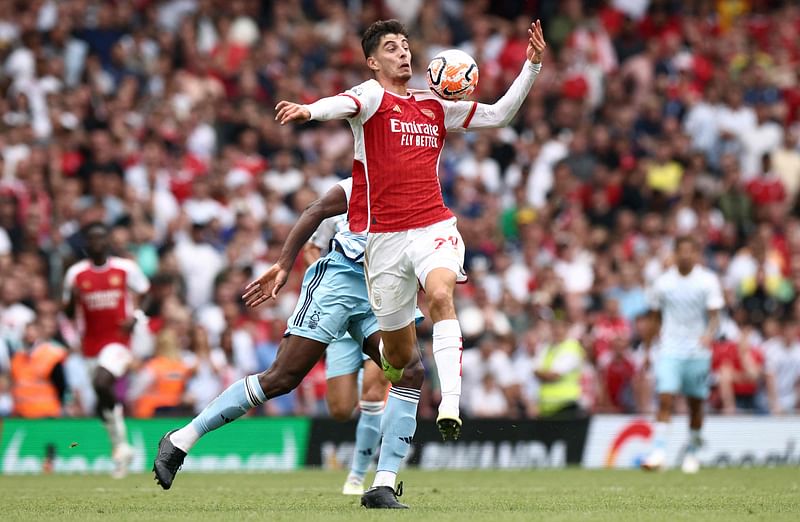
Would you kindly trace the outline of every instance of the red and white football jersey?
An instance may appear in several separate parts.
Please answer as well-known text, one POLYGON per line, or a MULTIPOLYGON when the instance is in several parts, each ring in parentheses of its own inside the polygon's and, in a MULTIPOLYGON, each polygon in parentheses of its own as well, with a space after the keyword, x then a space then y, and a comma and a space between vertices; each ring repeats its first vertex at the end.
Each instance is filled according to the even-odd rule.
POLYGON ((439 159, 448 130, 463 130, 468 127, 478 105, 474 102, 454 102, 441 99, 429 91, 412 91, 405 97, 388 92, 374 78, 341 94, 354 100, 358 111, 348 119, 354 134, 353 187, 348 216, 351 230, 356 233, 375 232, 397 232, 420 228, 446 220, 453 215, 445 205, 442 197, 438 174, 439 159))
POLYGON ((84 355, 88 357, 96 357, 103 347, 111 343, 119 343, 128 346, 131 337, 121 328, 123 322, 130 318, 134 310, 133 305, 134 294, 142 294, 148 291, 150 285, 147 278, 135 262, 131 260, 110 256, 104 266, 94 266, 89 259, 83 260, 70 267, 65 276, 63 298, 66 304, 74 293, 76 300, 76 309, 79 327, 82 335, 82 347, 84 355))

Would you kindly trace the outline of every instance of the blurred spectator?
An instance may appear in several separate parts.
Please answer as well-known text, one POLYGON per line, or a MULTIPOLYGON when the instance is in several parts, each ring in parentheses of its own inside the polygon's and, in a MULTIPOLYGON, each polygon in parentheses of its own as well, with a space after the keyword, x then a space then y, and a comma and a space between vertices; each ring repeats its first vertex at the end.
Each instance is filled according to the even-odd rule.
POLYGON ((740 332, 738 340, 718 340, 713 343, 712 370, 716 378, 718 399, 721 404, 721 411, 726 414, 732 414, 737 412, 755 412, 757 408, 756 399, 759 383, 763 377, 764 363, 764 355, 750 343, 753 332, 750 327, 746 327, 740 332))
POLYGON ((164 329, 159 334, 156 341, 155 356, 145 363, 132 386, 128 396, 132 404, 133 416, 141 418, 145 418, 163 414, 184 415, 193 410, 185 394, 187 381, 192 372, 182 359, 176 331, 171 329, 164 329))
POLYGON ((630 351, 628 338, 625 334, 617 333, 611 338, 609 349, 598 357, 598 368, 601 390, 601 401, 599 411, 619 413, 631 413, 636 411, 636 405, 634 393, 634 379, 636 372, 635 362, 630 351))
POLYGON ((798 390, 800 386, 800 331, 797 324, 790 320, 780 321, 774 318, 769 318, 765 324, 765 331, 767 338, 763 346, 766 357, 766 387, 769 411, 773 414, 790 414, 796 412, 800 404, 798 400, 798 390))
POLYGON ((7 373, 0 373, 0 417, 6 417, 11 415, 14 411, 14 404, 12 392, 12 387, 10 377, 7 373))
POLYGON ((579 403, 581 396, 581 371, 585 357, 583 349, 578 341, 568 337, 568 324, 562 319, 556 319, 553 323, 553 342, 539 353, 535 365, 535 375, 540 380, 539 403, 539 412, 541 416, 565 418, 578 416, 582 412, 579 403))
POLYGON ((202 325, 195 324, 192 328, 189 346, 189 351, 182 359, 188 368, 192 368, 193 374, 187 385, 185 402, 193 405, 194 413, 198 413, 229 385, 235 381, 235 372, 230 366, 224 352, 218 348, 212 350, 207 332, 202 325))
POLYGON ((11 395, 13 399, 13 411, 15 415, 27 418, 57 417, 61 415, 65 396, 68 386, 65 376, 63 365, 68 353, 66 349, 54 342, 46 340, 42 335, 41 325, 35 321, 25 324, 21 347, 11 359, 10 373, 11 379, 11 395))
POLYGON ((771 153, 771 164, 776 175, 785 188, 787 195, 787 201, 790 206, 796 201, 798 192, 800 191, 800 127, 795 126, 784 134, 783 142, 780 147, 776 147, 771 153))
POLYGON ((492 374, 486 373, 479 385, 470 389, 470 396, 469 403, 472 416, 480 418, 505 417, 509 412, 508 403, 502 389, 497 384, 492 374))
POLYGON ((646 292, 637 279, 636 266, 630 263, 626 263, 621 266, 620 272, 619 285, 610 289, 607 296, 607 300, 613 300, 618 302, 619 312, 627 321, 631 321, 644 312, 648 310, 648 306, 646 292))
POLYGON ((191 234, 178 242, 175 248, 176 259, 187 288, 186 301, 194 310, 211 301, 213 291, 213 280, 224 266, 224 257, 209 243, 209 225, 216 211, 212 209, 197 208, 196 214, 190 217, 192 224, 191 234))

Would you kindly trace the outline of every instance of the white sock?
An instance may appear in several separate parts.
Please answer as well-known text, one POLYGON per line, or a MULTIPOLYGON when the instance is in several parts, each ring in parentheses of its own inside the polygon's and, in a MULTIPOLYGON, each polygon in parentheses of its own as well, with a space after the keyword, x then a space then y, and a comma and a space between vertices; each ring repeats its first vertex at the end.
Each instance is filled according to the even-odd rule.
POLYGON ((126 426, 124 421, 123 408, 122 404, 116 404, 112 410, 104 410, 103 414, 104 420, 104 424, 109 436, 113 450, 123 444, 127 444, 127 435, 126 426))
POLYGON ((387 486, 395 489, 396 473, 389 471, 377 471, 373 482, 372 487, 387 486))
POLYGON ((187 425, 171 434, 169 439, 172 444, 186 453, 188 453, 197 441, 199 440, 200 436, 191 423, 187 424, 187 425))
POLYGON ((433 352, 440 384, 442 398, 438 411, 458 415, 461 392, 461 372, 462 338, 460 326, 457 319, 439 321, 433 325, 433 352))

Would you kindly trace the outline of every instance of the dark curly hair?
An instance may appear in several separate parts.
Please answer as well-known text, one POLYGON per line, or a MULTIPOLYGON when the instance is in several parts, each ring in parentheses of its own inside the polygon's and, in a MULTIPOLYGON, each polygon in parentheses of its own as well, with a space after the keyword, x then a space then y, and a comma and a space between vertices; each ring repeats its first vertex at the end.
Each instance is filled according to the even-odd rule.
POLYGON ((379 44, 382 36, 389 34, 400 34, 408 38, 408 31, 402 23, 395 19, 388 20, 380 20, 373 23, 367 28, 363 35, 361 45, 366 59, 375 51, 379 44))

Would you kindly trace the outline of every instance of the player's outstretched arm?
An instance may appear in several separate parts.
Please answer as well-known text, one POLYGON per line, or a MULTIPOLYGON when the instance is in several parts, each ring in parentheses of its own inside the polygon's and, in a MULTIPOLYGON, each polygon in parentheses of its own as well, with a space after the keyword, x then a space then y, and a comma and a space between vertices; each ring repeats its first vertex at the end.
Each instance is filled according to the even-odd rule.
POLYGON ((311 120, 324 121, 336 119, 343 119, 351 117, 359 111, 359 107, 353 98, 349 96, 341 95, 323 98, 309 105, 304 105, 286 101, 281 101, 275 106, 276 114, 275 120, 282 125, 294 121, 300 123, 304 123, 311 120))
POLYGON ((310 112, 306 106, 284 100, 279 102, 275 107, 276 113, 275 120, 279 122, 282 125, 294 121, 301 123, 305 123, 311 119, 310 112))
POLYGON ((536 20, 528 30, 528 45, 526 51, 526 61, 521 72, 503 96, 495 103, 490 105, 479 103, 475 104, 474 116, 463 124, 467 130, 473 129, 494 128, 507 126, 515 116, 524 101, 541 69, 542 58, 546 45, 540 21, 536 20))
POLYGON ((246 287, 243 299, 248 307, 256 307, 272 298, 276 298, 279 291, 285 284, 292 266, 301 249, 324 219, 345 213, 347 209, 347 196, 342 186, 336 185, 321 198, 315 201, 306 208, 290 232, 284 244, 278 261, 260 276, 246 287))

